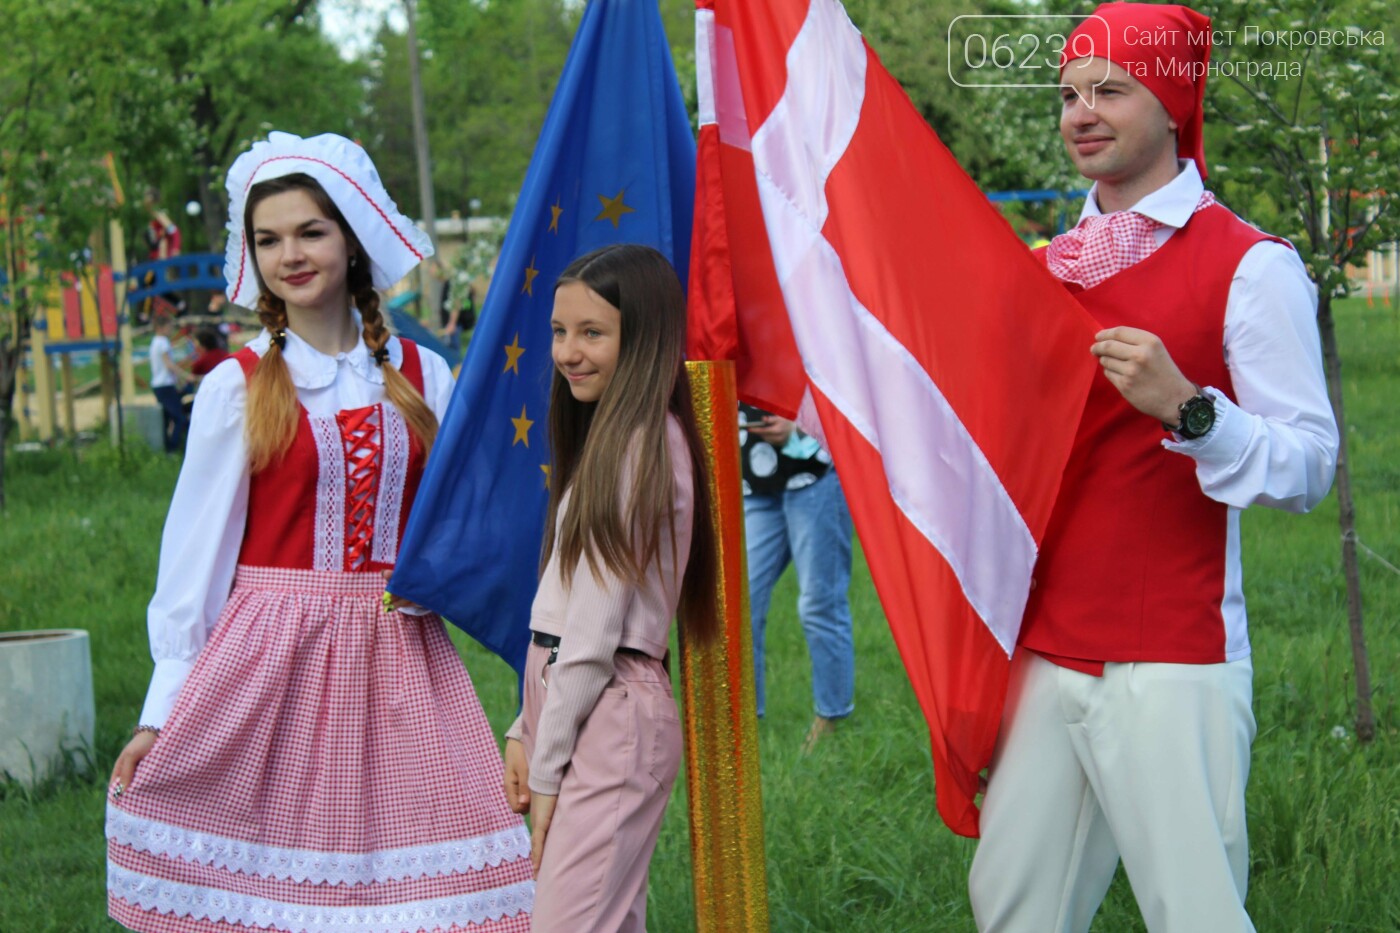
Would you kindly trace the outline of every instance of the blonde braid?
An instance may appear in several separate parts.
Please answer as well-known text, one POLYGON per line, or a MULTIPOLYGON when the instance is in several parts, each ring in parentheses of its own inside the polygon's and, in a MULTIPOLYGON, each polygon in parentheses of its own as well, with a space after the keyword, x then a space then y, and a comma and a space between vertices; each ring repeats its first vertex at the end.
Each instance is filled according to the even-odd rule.
POLYGON ((288 325, 288 319, 285 301, 268 291, 262 289, 259 294, 256 310, 261 324, 270 332, 274 344, 280 349, 285 349, 285 332, 288 325))
POLYGON ((295 440, 299 416, 299 405, 294 385, 283 354, 286 340, 287 317, 285 301, 265 290, 260 291, 257 306, 259 320, 272 336, 272 342, 257 364, 249 380, 245 427, 250 468, 255 473, 270 466, 282 457, 295 440))
MULTIPOLYGON (((367 270, 358 277, 360 281, 351 283, 354 288, 354 301, 362 317, 364 342, 383 373, 387 397, 403 416, 411 431, 423 445, 425 456, 431 449, 438 426, 437 419, 419 392, 390 361, 388 349, 389 332, 384 322, 380 307, 380 298, 373 286, 367 270)), ((367 266, 362 260, 360 265, 367 266)))
POLYGON ((363 326, 363 337, 368 348, 378 364, 382 367, 389 361, 387 345, 391 334, 384 322, 380 306, 380 297, 372 285, 365 285, 355 292, 354 301, 361 314, 363 326))

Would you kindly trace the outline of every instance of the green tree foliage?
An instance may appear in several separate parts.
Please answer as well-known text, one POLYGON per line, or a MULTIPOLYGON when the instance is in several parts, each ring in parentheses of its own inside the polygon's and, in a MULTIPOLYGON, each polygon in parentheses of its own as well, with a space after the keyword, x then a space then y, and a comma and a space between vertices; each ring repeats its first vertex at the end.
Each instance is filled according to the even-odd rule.
POLYGON ((141 39, 134 19, 115 17, 101 43, 85 20, 90 5, 64 0, 41 4, 0 0, 9 54, 0 57, 0 187, 12 212, 42 223, 42 239, 21 245, 30 253, 42 243, 47 251, 65 252, 84 243, 97 220, 114 204, 114 195, 99 162, 106 152, 149 148, 157 137, 158 127, 179 119, 181 91, 177 83, 146 72, 140 61, 125 53, 124 47, 141 39))
MULTIPOLYGON (((124 125, 117 116, 123 103, 138 111, 168 117, 172 114, 162 95, 176 90, 142 78, 140 68, 117 50, 126 39, 135 40, 129 21, 116 22, 103 43, 83 27, 84 4, 62 0, 38 5, 6 0, 0 3, 9 53, 0 57, 0 258, 7 280, 0 317, 0 470, 16 378, 36 301, 41 294, 45 275, 57 266, 72 268, 71 254, 84 247, 93 228, 115 206, 115 195, 100 159, 128 139, 144 142, 142 126, 124 125)), ((3 476, 0 472, 0 502, 3 506, 3 476)))
MULTIPOLYGON (((227 206, 222 184, 228 165, 250 142, 275 128, 307 136, 330 131, 354 137, 362 114, 363 87, 361 66, 345 61, 318 30, 315 0, 156 0, 138 6, 147 22, 148 40, 139 48, 144 70, 180 86, 185 103, 178 121, 165 123, 170 140, 150 150, 159 163, 134 166, 167 181, 167 208, 193 197, 202 203, 203 230, 195 245, 216 250, 223 247, 227 206)), ((126 16, 132 5, 110 2, 126 16)))
MULTIPOLYGON (((424 58, 424 79, 436 196, 440 214, 456 210, 467 214, 471 197, 481 200, 480 213, 507 217, 519 190, 581 12, 581 5, 560 0, 421 0, 419 26, 424 58)), ((408 109, 406 95, 399 106, 408 109)))
MULTIPOLYGON (((379 29, 365 63, 367 74, 367 114, 361 140, 372 156, 386 188, 409 216, 420 217, 421 211, 415 159, 407 37, 384 22, 379 29)), ((453 121, 437 105, 438 95, 436 86, 425 76, 425 97, 428 103, 428 123, 430 128, 453 121)), ((438 205, 445 205, 448 212, 459 205, 440 185, 436 188, 438 205)), ((444 159, 451 159, 450 154, 434 151, 439 172, 444 159)))
POLYGON ((1266 3, 1255 0, 1227 0, 1204 5, 1223 41, 1213 50, 1220 74, 1212 76, 1206 124, 1213 127, 1212 182, 1263 227, 1293 240, 1323 294, 1336 297, 1346 292, 1345 266, 1400 232, 1400 102, 1395 97, 1400 74, 1394 6, 1380 0, 1292 0, 1266 3), (1341 42, 1296 41, 1325 33, 1341 42))
MULTIPOLYGON (((482 201, 481 213, 507 215, 520 185, 582 9, 581 3, 564 0, 420 0, 419 25, 435 189, 441 214, 465 210, 473 197, 482 201)), ((847 11, 924 116, 972 174, 987 187, 1016 187, 1039 148, 987 144, 988 131, 1006 132, 1005 127, 984 117, 1000 97, 1016 93, 1053 119, 1057 104, 1054 92, 1013 92, 958 88, 947 80, 947 26, 967 8, 951 0, 848 0, 847 11)), ((417 210, 416 173, 413 158, 406 39, 386 26, 381 28, 369 60, 369 114, 366 135, 388 185, 412 213, 417 210)), ((696 106, 693 0, 658 0, 682 91, 693 115, 696 106)), ((1012 0, 994 0, 979 5, 979 12, 1014 12, 1022 9, 1012 0)), ((1068 161, 1056 154, 1062 176, 1068 161)))
POLYGON ((330 131, 353 134, 362 115, 362 67, 343 60, 317 28, 314 0, 149 0, 139 5, 112 0, 47 0, 43 3, 0 0, 9 54, 0 58, 0 151, 7 180, 22 176, 26 203, 48 203, 66 240, 82 242, 91 230, 91 220, 68 195, 63 173, 115 152, 127 192, 134 202, 147 185, 161 186, 168 210, 196 198, 204 204, 205 226, 186 240, 198 248, 220 248, 223 241, 222 175, 234 156, 251 140, 274 128, 307 134, 330 131))
MULTIPOLYGON (((162 206, 178 217, 187 200, 202 203, 202 223, 185 227, 186 250, 222 249, 226 209, 221 182, 229 163, 246 144, 273 128, 308 134, 330 131, 353 135, 363 116, 362 66, 344 60, 318 30, 315 0, 43 0, 0 0, 6 54, 0 56, 0 190, 8 216, 24 218, 24 226, 6 225, 5 264, 15 278, 0 325, 0 444, 11 406, 14 378, 35 300, 34 277, 72 266, 72 259, 115 212, 132 231, 145 224, 141 195, 149 185, 162 189, 162 206), (103 159, 112 153, 128 203, 119 208, 103 159)), ((129 235, 129 252, 141 255, 129 235)))
POLYGON ((693 123, 698 119, 698 94, 696 72, 695 25, 695 5, 693 0, 660 0, 660 9, 664 28, 670 47, 679 85, 693 123))

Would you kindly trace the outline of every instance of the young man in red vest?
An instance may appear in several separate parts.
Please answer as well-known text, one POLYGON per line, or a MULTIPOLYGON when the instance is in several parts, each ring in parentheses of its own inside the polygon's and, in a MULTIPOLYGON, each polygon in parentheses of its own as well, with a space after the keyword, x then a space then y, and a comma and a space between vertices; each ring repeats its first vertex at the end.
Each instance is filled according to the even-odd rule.
POLYGON ((1331 484, 1338 438, 1322 372, 1313 287, 1292 248, 1237 219, 1203 188, 1202 104, 1210 45, 1210 20, 1181 6, 1108 2, 1071 34, 1062 68, 1062 136, 1076 168, 1093 183, 1079 226, 1043 251, 1047 264, 1103 326, 1090 350, 1101 362, 1041 551, 1013 665, 1004 719, 989 774, 969 892, 979 928, 986 931, 1087 931, 1121 858, 1148 928, 1155 933, 1221 933, 1254 929, 1244 907, 1248 864, 1244 794, 1255 727, 1239 546, 1239 511, 1256 504, 1302 512, 1321 501, 1331 484))

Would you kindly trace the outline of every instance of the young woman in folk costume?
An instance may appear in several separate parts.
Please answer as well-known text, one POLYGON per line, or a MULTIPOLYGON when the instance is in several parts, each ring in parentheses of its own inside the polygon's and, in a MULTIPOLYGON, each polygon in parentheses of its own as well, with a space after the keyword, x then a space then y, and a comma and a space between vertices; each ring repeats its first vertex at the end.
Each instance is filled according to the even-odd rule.
POLYGON ((140 931, 500 931, 527 931, 533 890, 527 833, 501 796, 501 759, 472 686, 438 618, 409 605, 391 612, 380 601, 428 450, 452 389, 444 360, 386 332, 376 291, 397 281, 432 251, 427 239, 394 207, 365 151, 342 137, 274 134, 237 159, 228 177, 232 216, 226 273, 231 301, 257 307, 265 329, 251 344, 208 374, 197 397, 187 452, 164 533, 157 589, 147 614, 156 666, 138 729, 114 768, 107 819, 109 913, 122 924, 140 931))
POLYGON ((644 931, 648 867, 681 757, 680 729, 665 660, 671 620, 679 608, 689 637, 703 639, 712 635, 715 546, 704 465, 684 364, 685 298, 675 272, 661 254, 647 247, 620 244, 585 255, 567 268, 556 285, 552 322, 554 373, 549 415, 553 462, 542 574, 532 611, 533 644, 527 659, 523 712, 507 735, 506 792, 514 810, 533 814, 532 855, 537 871, 534 929, 540 933, 644 931))

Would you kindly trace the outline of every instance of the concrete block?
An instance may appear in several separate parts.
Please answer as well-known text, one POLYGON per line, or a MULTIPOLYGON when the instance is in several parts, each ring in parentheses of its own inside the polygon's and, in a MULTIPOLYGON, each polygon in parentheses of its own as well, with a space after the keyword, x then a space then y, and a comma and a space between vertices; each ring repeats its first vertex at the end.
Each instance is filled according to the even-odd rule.
POLYGON ((95 712, 89 638, 86 630, 60 629, 0 633, 0 772, 31 787, 53 772, 67 756, 82 768, 91 763, 95 721, 95 712))
MULTIPOLYGON (((164 448, 163 434, 164 430, 163 413, 160 405, 151 399, 141 399, 121 406, 127 440, 139 439, 158 452, 163 452, 164 448)), ((112 427, 112 443, 117 443, 116 426, 118 422, 115 401, 109 414, 109 423, 112 427)))

